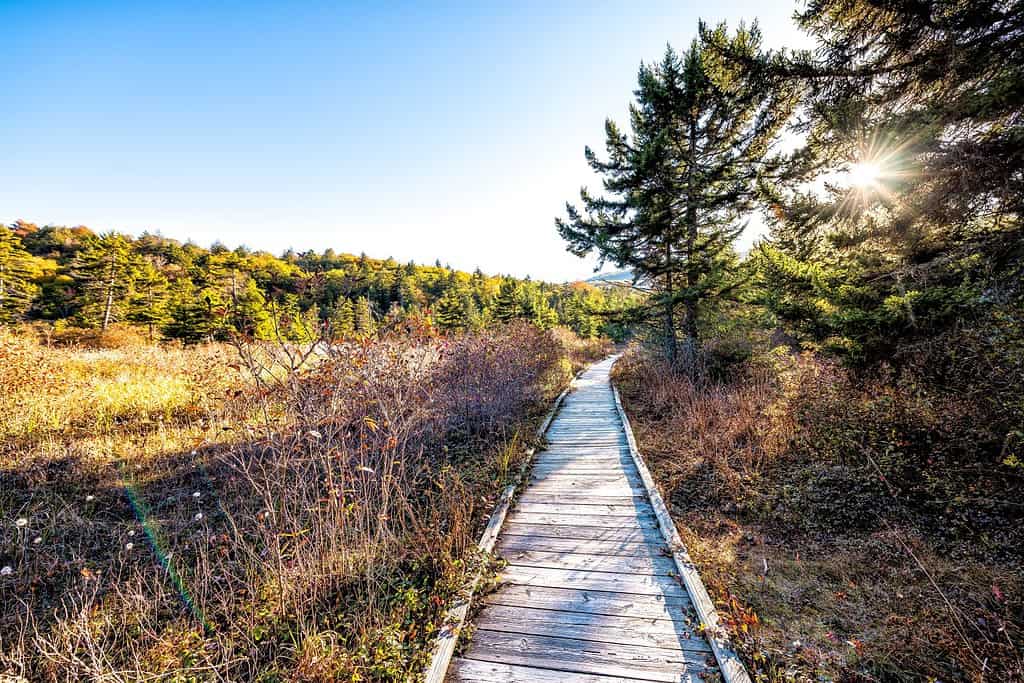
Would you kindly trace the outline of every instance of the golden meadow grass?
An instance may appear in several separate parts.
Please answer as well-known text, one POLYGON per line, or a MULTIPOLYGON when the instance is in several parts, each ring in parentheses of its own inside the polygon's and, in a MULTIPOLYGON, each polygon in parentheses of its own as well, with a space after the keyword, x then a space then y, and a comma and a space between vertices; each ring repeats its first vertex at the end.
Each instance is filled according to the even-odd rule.
POLYGON ((443 338, 409 336, 321 349, 297 370, 288 366, 297 349, 268 345, 175 347, 132 343, 110 350, 46 345, 33 338, 3 332, 0 341, 4 383, 0 488, 0 569, 10 567, 0 579, 0 672, 33 680, 401 680, 422 667, 437 619, 476 559, 471 549, 496 490, 522 457, 522 436, 581 361, 607 349, 522 325, 491 333, 443 338))

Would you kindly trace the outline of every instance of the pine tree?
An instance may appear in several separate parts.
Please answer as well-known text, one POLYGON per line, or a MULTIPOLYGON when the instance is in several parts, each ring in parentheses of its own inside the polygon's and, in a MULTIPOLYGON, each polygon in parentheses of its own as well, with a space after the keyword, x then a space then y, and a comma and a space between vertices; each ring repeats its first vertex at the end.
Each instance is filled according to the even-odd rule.
POLYGON ((266 310, 272 339, 295 341, 307 343, 316 338, 318 331, 318 322, 314 308, 303 312, 297 296, 290 293, 278 292, 266 299, 266 310))
POLYGON ((571 296, 563 298, 560 318, 560 322, 571 329, 579 336, 585 338, 592 338, 598 335, 599 327, 599 322, 590 309, 590 305, 587 296, 580 292, 574 292, 571 296))
POLYGON ((271 339, 273 334, 273 327, 267 305, 267 298, 252 278, 247 276, 237 275, 237 279, 244 280, 240 286, 235 282, 231 291, 231 300, 229 312, 231 326, 236 332, 245 336, 260 339, 271 339))
POLYGON ((149 261, 141 261, 134 278, 133 289, 128 301, 127 320, 147 326, 150 341, 154 339, 154 331, 162 325, 167 319, 167 306, 169 297, 167 280, 159 270, 149 261))
POLYGON ((542 296, 537 301, 535 307, 534 305, 532 322, 538 327, 545 330, 552 328, 558 324, 558 316, 556 311, 550 304, 547 297, 542 296))
POLYGON ((9 323, 20 319, 28 308, 38 289, 32 281, 38 270, 33 267, 33 257, 22 247, 21 242, 15 233, 5 226, 0 226, 0 322, 9 323))
POLYGON ((1017 295, 1024 270, 1024 243, 1020 219, 1024 190, 1024 117, 1024 16, 1018 3, 972 0, 959 3, 878 3, 867 0, 816 0, 797 19, 802 28, 819 40, 819 50, 746 63, 756 70, 769 70, 806 87, 809 113, 807 145, 794 159, 792 183, 777 190, 771 244, 760 252, 767 302, 772 310, 809 339, 837 341, 853 355, 888 359, 902 342, 944 332, 1017 295), (830 173, 826 192, 809 192, 803 188, 830 173))
POLYGON ((521 303, 524 317, 528 319, 536 326, 541 329, 549 329, 558 323, 557 312, 551 307, 546 294, 542 288, 529 283, 521 292, 521 303))
POLYGON ((112 323, 123 317, 127 307, 126 295, 130 291, 139 263, 128 240, 124 236, 114 233, 109 233, 96 239, 77 254, 70 268, 70 273, 80 293, 80 318, 84 325, 98 326, 104 331, 112 323))
POLYGON ((376 331, 377 326, 374 316, 372 305, 368 298, 364 297, 360 297, 355 303, 354 308, 354 313, 355 317, 354 321, 355 331, 358 336, 363 337, 372 336, 376 331))
POLYGON ((201 290, 195 286, 189 278, 180 278, 172 284, 168 312, 168 318, 163 330, 164 335, 170 338, 182 340, 186 345, 212 340, 222 335, 223 317, 216 312, 217 303, 211 295, 210 290, 201 290))
MULTIPOLYGON (((631 134, 623 133, 610 119, 606 124, 608 161, 602 161, 588 148, 585 155, 592 168, 603 176, 607 197, 592 196, 585 188, 581 191, 584 213, 567 204, 568 219, 555 222, 570 251, 580 256, 596 251, 602 264, 607 261, 632 270, 639 280, 652 289, 654 295, 645 307, 661 313, 666 357, 677 362, 677 308, 683 307, 682 327, 688 356, 698 352, 700 308, 727 294, 733 285, 731 242, 743 230, 742 217, 754 208, 757 176, 775 170, 776 159, 769 157, 772 143, 795 107, 795 92, 754 77, 695 42, 681 55, 669 47, 659 65, 640 67, 635 104, 631 106, 631 134)), ((751 57, 759 54, 761 37, 756 24, 728 36, 723 24, 714 34, 732 50, 751 57)))
POLYGON ((473 315, 473 307, 472 300, 468 292, 456 287, 450 287, 438 301, 435 306, 434 318, 437 325, 441 328, 448 331, 463 330, 470 326, 473 315))
POLYGON ((329 318, 333 338, 339 339, 345 339, 353 336, 355 329, 355 312, 353 304, 351 300, 347 298, 340 298, 331 311, 329 318))
POLYGON ((514 319, 523 317, 525 312, 522 305, 521 285, 511 278, 505 278, 502 283, 494 303, 493 316, 498 322, 507 323, 514 319))

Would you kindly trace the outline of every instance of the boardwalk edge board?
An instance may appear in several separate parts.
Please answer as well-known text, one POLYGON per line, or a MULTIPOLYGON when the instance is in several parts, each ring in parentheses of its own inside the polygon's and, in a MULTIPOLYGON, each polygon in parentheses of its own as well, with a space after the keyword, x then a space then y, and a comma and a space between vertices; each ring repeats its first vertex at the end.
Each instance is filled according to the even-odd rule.
MULTIPOLYGON (((459 599, 455 603, 445 614, 428 667, 425 672, 425 683, 443 683, 452 659, 459 635, 464 625, 474 593, 482 577, 482 568, 474 577, 465 596, 459 599)), ((479 550, 485 554, 492 552, 513 499, 516 490, 524 480, 535 450, 532 446, 526 450, 527 457, 514 482, 508 485, 501 494, 478 544, 479 550)), ((536 433, 537 439, 542 439, 553 421, 565 398, 575 386, 577 381, 590 366, 590 364, 575 375, 566 388, 559 394, 536 433)))
POLYGON ((681 579, 701 622, 705 627, 704 634, 710 645, 725 683, 752 683, 743 664, 731 646, 726 630, 722 625, 710 596, 680 537, 666 506, 637 446, 628 416, 624 410, 619 392, 613 381, 612 386, 615 405, 623 425, 629 450, 655 512, 662 533, 667 541, 681 579))

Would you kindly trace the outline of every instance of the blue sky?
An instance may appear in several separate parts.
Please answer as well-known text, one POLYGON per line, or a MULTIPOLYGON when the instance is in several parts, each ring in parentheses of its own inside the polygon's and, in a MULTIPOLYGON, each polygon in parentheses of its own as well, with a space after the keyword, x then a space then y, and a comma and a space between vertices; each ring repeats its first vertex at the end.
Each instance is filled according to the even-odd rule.
POLYGON ((603 121, 608 116, 623 122, 640 61, 658 59, 668 41, 683 48, 694 37, 698 16, 712 22, 759 18, 769 46, 807 44, 790 23, 797 4, 725 0, 711 4, 678 2, 354 3, 0 2, 5 57, 0 62, 0 91, 6 95, 0 114, 0 222, 22 218, 39 223, 84 224, 97 230, 154 231, 206 245, 215 240, 275 252, 324 248, 422 262, 440 259, 456 267, 563 280, 589 276, 593 265, 566 253, 552 222, 583 185, 600 185, 583 160, 583 145, 603 147, 603 121))

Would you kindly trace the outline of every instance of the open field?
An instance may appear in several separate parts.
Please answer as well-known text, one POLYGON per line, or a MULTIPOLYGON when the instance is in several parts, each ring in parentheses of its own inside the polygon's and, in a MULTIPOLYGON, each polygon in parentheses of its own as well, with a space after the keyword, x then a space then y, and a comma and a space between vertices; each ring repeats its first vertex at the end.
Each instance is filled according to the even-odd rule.
POLYGON ((436 620, 475 561, 472 546, 495 493, 522 456, 523 436, 583 360, 604 353, 604 346, 522 324, 490 332, 439 338, 413 335, 338 345, 301 360, 296 346, 267 345, 174 347, 137 344, 105 349, 44 345, 28 335, 0 334, 2 442, 0 453, 0 671, 31 680, 400 680, 422 667, 436 620))

